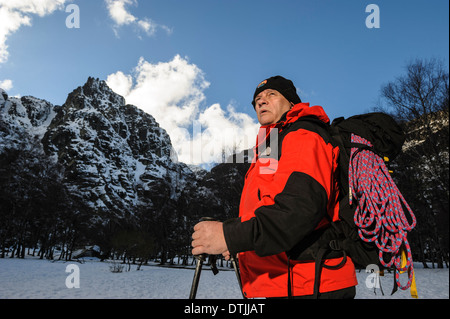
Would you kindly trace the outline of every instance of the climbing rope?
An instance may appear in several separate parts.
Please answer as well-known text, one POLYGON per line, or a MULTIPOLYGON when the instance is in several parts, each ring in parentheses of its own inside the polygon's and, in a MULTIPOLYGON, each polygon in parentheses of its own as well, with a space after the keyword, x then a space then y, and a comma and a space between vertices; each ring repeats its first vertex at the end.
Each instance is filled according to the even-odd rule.
MULTIPOLYGON (((358 148, 352 148, 350 158, 349 172, 350 200, 350 205, 354 199, 358 202, 353 220, 358 227, 359 236, 363 241, 375 243, 379 250, 379 259, 382 265, 387 268, 395 265, 395 279, 399 288, 403 290, 410 288, 414 277, 414 271, 411 251, 407 236, 407 232, 411 231, 416 225, 416 219, 412 211, 393 180, 382 158, 370 150, 358 148), (400 274, 408 271, 408 281, 405 286, 400 283, 400 274), (407 219, 404 207, 409 214, 411 222, 407 219)), ((352 133, 351 142, 372 146, 370 142, 352 133)))

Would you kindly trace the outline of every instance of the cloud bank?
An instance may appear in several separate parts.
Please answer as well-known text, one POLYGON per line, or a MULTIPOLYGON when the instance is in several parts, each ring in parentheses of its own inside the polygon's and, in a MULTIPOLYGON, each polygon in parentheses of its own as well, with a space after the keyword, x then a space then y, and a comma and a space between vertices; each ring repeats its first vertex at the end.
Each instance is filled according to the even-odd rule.
POLYGON ((131 74, 125 74, 121 70, 107 77, 107 83, 114 91, 125 97, 127 103, 135 105, 153 116, 156 120, 170 135, 174 148, 177 153, 179 161, 189 164, 201 164, 222 162, 224 155, 230 155, 235 152, 251 148, 254 144, 259 126, 251 117, 246 114, 236 112, 233 106, 229 104, 224 110, 218 103, 204 107, 205 97, 204 92, 209 86, 202 71, 188 60, 177 55, 170 61, 153 64, 142 58, 131 74))

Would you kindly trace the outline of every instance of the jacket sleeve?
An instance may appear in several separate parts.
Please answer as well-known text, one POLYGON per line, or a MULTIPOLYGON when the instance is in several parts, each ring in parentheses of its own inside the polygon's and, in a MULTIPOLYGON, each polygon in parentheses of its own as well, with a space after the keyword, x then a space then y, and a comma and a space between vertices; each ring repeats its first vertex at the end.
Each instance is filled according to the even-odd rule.
POLYGON ((303 239, 317 228, 321 220, 327 215, 328 200, 332 191, 333 159, 333 147, 326 143, 318 134, 305 130, 299 130, 287 134, 282 144, 282 153, 275 172, 269 179, 265 176, 265 182, 261 182, 258 190, 261 194, 263 203, 269 203, 256 209, 252 218, 242 222, 240 218, 229 220, 224 223, 223 229, 228 248, 232 254, 252 250, 261 257, 273 255, 290 250, 303 239))

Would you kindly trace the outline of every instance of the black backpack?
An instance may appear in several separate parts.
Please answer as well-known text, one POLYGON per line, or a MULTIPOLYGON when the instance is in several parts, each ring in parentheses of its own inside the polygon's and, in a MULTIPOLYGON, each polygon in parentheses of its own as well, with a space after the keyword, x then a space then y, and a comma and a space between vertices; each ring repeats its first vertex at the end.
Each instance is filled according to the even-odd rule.
MULTIPOLYGON (((391 116, 383 113, 369 113, 346 118, 338 118, 328 125, 313 117, 303 117, 298 122, 299 127, 318 133, 325 141, 340 148, 339 163, 339 184, 340 188, 339 207, 339 220, 334 222, 330 220, 330 227, 315 231, 287 253, 289 260, 315 261, 316 272, 315 277, 314 294, 317 298, 319 290, 321 268, 336 269, 345 264, 348 255, 357 266, 364 268, 373 264, 381 269, 393 266, 396 268, 395 284, 402 289, 408 289, 411 283, 412 263, 411 252, 405 235, 415 227, 415 217, 390 176, 386 163, 394 158, 400 153, 406 137, 401 128, 391 116), (379 192, 383 193, 382 188, 389 186, 388 195, 376 204, 370 203, 371 197, 379 197, 379 192), (343 257, 342 263, 332 266, 323 265, 324 259, 343 257), (410 273, 407 286, 399 283, 399 273, 406 270, 410 273), (395 233, 396 226, 402 235, 389 245, 391 239, 381 238, 395 233), (405 251, 408 258, 406 266, 401 264, 401 251, 405 251), (389 196, 395 197, 396 204, 392 209, 389 196), (395 219, 393 227, 382 219, 395 219), (409 218, 405 217, 403 207, 409 211, 409 218), (387 209, 386 205, 391 205, 389 214, 382 209, 387 209), (377 174, 383 176, 368 176, 377 170, 377 174), (362 184, 363 191, 354 187, 362 184)), ((289 273, 288 292, 290 296, 291 281, 289 273)))

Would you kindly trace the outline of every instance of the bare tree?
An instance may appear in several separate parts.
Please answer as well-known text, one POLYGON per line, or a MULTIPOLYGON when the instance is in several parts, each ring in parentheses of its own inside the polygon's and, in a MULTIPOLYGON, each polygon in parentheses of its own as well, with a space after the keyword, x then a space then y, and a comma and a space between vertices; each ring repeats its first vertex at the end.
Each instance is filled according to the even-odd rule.
POLYGON ((393 110, 398 119, 402 121, 411 121, 423 119, 425 124, 429 124, 430 120, 425 117, 442 112, 446 112, 448 118, 449 88, 449 73, 445 69, 442 62, 436 59, 426 60, 418 59, 406 65, 406 75, 400 76, 394 81, 389 83, 382 88, 382 96, 388 104, 393 110))

